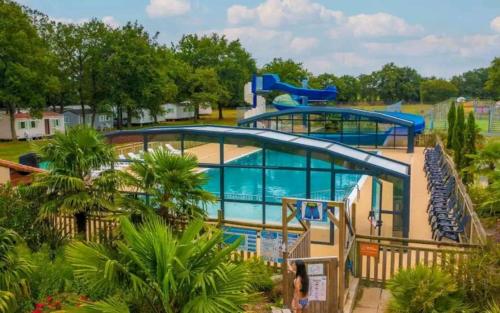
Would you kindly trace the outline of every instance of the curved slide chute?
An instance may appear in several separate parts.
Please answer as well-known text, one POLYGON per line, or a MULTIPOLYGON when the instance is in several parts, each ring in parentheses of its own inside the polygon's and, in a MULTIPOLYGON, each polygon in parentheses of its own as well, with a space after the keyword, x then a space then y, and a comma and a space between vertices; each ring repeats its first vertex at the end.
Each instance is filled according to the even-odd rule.
POLYGON ((252 82, 252 92, 255 94, 267 93, 273 91, 281 91, 288 94, 290 98, 279 97, 273 101, 273 105, 279 110, 295 108, 302 106, 307 106, 309 101, 315 102, 316 101, 331 101, 336 99, 338 92, 336 86, 329 86, 324 89, 313 89, 307 88, 307 83, 303 83, 303 87, 297 87, 281 81, 277 74, 265 74, 261 76, 254 76, 252 82))

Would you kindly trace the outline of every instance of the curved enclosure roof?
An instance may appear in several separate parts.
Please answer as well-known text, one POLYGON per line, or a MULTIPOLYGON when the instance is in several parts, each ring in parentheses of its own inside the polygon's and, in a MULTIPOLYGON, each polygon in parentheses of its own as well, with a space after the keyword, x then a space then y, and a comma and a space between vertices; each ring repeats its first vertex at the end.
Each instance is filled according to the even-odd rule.
POLYGON ((264 129, 253 129, 234 127, 210 126, 185 126, 181 127, 160 127, 136 130, 114 131, 105 135, 113 141, 113 137, 126 136, 169 134, 182 134, 203 135, 221 138, 242 138, 253 139, 259 142, 278 144, 294 148, 300 148, 325 154, 340 159, 344 160, 377 173, 384 174, 401 178, 408 178, 410 174, 410 166, 404 163, 400 162, 345 145, 325 140, 313 138, 305 136, 294 135, 277 131, 264 129))
POLYGON ((396 115, 356 109, 331 107, 318 107, 311 106, 307 107, 303 107, 279 111, 269 112, 238 121, 238 125, 242 125, 252 123, 263 119, 267 119, 278 116, 297 114, 316 114, 333 113, 345 115, 351 115, 365 117, 371 120, 386 123, 391 123, 407 127, 411 127, 415 126, 414 120, 403 118, 405 114, 396 115))

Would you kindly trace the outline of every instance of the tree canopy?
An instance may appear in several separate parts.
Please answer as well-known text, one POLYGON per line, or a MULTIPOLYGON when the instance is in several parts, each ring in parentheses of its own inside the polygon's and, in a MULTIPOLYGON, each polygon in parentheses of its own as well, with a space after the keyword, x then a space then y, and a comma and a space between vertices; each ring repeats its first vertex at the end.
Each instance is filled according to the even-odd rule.
POLYGON ((421 97, 421 101, 427 103, 436 103, 458 95, 458 88, 452 83, 443 79, 429 79, 431 80, 426 80, 421 83, 420 88, 421 97))

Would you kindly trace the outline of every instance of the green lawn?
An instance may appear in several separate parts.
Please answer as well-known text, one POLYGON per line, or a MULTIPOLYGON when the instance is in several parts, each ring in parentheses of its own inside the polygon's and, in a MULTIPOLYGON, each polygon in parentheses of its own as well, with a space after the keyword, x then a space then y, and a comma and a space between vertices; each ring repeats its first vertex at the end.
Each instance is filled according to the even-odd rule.
POLYGON ((35 148, 35 144, 43 142, 42 140, 35 140, 37 141, 26 142, 28 141, 8 142, 0 142, 0 159, 4 159, 17 162, 20 155, 36 150, 35 148))
MULTIPOLYGON (((433 104, 405 104, 401 107, 403 113, 407 113, 424 115, 428 112, 433 108, 433 104)), ((383 111, 388 107, 384 105, 374 105, 364 104, 362 105, 339 105, 339 107, 344 107, 353 108, 371 111, 383 111)))
MULTIPOLYGON (((192 120, 174 121, 164 122, 159 124, 159 126, 170 126, 193 125, 213 124, 216 125, 229 125, 233 126, 236 125, 237 117, 237 109, 225 109, 223 113, 225 119, 221 120, 218 119, 218 111, 214 110, 211 116, 202 116, 196 124, 192 120)), ((0 142, 0 159, 4 159, 17 162, 20 155, 30 152, 35 151, 36 145, 43 142, 43 139, 29 142, 24 141, 12 142, 0 142)), ((132 129, 152 127, 149 125, 140 127, 141 126, 130 127, 132 129)))

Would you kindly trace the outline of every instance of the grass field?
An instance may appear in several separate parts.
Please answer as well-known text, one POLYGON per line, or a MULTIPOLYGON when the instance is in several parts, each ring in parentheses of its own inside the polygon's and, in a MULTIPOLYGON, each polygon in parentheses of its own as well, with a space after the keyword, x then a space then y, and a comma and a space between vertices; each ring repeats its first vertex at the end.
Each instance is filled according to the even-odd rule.
MULTIPOLYGON (((165 122, 152 126, 171 126, 194 125, 202 125, 206 124, 235 126, 237 122, 237 109, 223 109, 224 120, 218 120, 218 113, 215 109, 211 116, 202 116, 196 124, 192 120, 174 121, 165 122)), ((39 140, 30 142, 23 141, 15 142, 0 142, 0 158, 17 162, 20 155, 36 150, 36 145, 44 142, 39 140)), ((432 109, 432 105, 426 104, 421 104, 413 105, 410 104, 402 106, 402 112, 425 115, 428 111, 432 109)), ((386 106, 378 105, 359 105, 354 107, 356 108, 373 111, 380 110, 384 110, 386 106)), ((482 130, 487 130, 488 125, 486 120, 478 120, 477 123, 482 130)), ((151 127, 151 125, 145 126, 134 126, 133 129, 151 127)))
MULTIPOLYGON (((221 125, 236 125, 237 117, 237 109, 225 109, 223 113, 225 119, 221 120, 218 119, 218 113, 215 109, 211 116, 202 116, 196 124, 192 120, 172 121, 165 122, 152 126, 171 126, 194 125, 202 125, 206 124, 221 125)), ((0 142, 0 159, 3 159, 18 162, 19 156, 26 153, 35 151, 38 144, 42 144, 44 140, 35 140, 30 142, 25 141, 11 142, 0 142)), ((135 126, 130 129, 133 129, 151 127, 151 124, 146 126, 135 126)))
POLYGON ((3 159, 17 162, 20 155, 36 150, 35 145, 44 141, 40 140, 35 140, 37 141, 26 142, 28 141, 8 142, 0 142, 0 159, 3 159))

